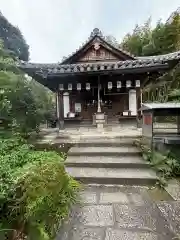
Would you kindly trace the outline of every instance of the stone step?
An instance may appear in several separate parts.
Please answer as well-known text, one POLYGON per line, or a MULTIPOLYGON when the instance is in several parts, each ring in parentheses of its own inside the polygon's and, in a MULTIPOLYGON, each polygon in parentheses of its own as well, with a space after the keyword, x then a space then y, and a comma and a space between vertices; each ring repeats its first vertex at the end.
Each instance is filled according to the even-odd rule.
POLYGON ((133 156, 123 156, 125 157, 119 156, 120 157, 112 156, 111 157, 103 156, 96 157, 90 156, 68 156, 65 163, 67 167, 80 167, 103 168, 149 168, 149 163, 143 160, 141 157, 137 156, 131 157, 133 156))
POLYGON ((130 138, 121 138, 117 139, 111 138, 104 138, 100 137, 102 138, 91 138, 93 139, 85 138, 81 138, 77 144, 75 145, 78 147, 110 147, 115 146, 113 147, 128 146, 134 146, 135 139, 130 138))
POLYGON ((116 147, 112 146, 113 147, 73 147, 69 150, 68 155, 69 156, 126 156, 124 155, 133 156, 139 156, 140 154, 139 150, 135 147, 124 146, 120 147, 116 147))
POLYGON ((94 140, 99 141, 118 141, 131 140, 133 141, 140 137, 141 136, 137 134, 135 135, 128 135, 126 136, 122 135, 122 136, 117 134, 119 133, 117 131, 116 134, 111 135, 109 134, 108 136, 108 132, 103 133, 105 134, 100 134, 97 132, 96 134, 82 135, 80 138, 81 140, 90 141, 94 140))
POLYGON ((83 183, 88 184, 96 183, 99 184, 108 184, 129 185, 151 185, 156 183, 157 179, 155 172, 150 169, 140 169, 122 168, 118 169, 114 168, 88 168, 70 167, 66 167, 67 172, 73 177, 77 180, 83 183))

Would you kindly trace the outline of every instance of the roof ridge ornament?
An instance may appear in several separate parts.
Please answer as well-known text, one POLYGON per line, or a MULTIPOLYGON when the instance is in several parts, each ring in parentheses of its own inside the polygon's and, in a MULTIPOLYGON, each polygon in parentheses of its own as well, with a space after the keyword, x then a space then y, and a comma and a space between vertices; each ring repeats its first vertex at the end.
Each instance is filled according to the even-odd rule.
POLYGON ((94 28, 92 32, 91 33, 90 38, 92 38, 96 36, 103 37, 103 35, 101 31, 100 32, 99 28, 94 28))

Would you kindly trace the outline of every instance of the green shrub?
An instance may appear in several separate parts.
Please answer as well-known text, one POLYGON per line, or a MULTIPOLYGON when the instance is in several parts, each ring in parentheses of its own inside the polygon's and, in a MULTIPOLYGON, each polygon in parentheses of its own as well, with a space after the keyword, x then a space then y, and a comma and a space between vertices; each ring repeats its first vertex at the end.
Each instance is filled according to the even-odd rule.
POLYGON ((76 200, 79 184, 68 175, 65 170, 62 157, 55 152, 38 151, 34 151, 32 146, 27 144, 20 139, 0 140, 0 213, 2 217, 0 224, 0 239, 4 239, 8 236, 8 239, 19 239, 24 235, 28 236, 29 240, 33 239, 41 240, 52 239, 56 234, 61 222, 68 214, 70 207, 76 200))
POLYGON ((153 150, 153 152, 150 148, 143 144, 142 140, 140 139, 135 142, 136 146, 139 147, 142 153, 143 158, 149 162, 150 164, 156 171, 159 175, 161 185, 165 185, 168 179, 175 177, 180 175, 180 165, 179 156, 175 152, 173 149, 166 151, 162 154, 163 153, 153 150))

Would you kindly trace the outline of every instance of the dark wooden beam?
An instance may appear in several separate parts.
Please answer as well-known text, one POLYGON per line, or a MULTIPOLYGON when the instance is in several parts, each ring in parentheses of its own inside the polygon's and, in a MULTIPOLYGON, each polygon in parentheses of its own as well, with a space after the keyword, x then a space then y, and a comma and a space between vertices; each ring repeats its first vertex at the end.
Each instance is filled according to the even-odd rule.
POLYGON ((177 116, 177 133, 180 134, 180 116, 177 116))
POLYGON ((141 88, 139 87, 137 88, 136 89, 136 97, 137 111, 137 125, 141 120, 141 111, 138 110, 141 108, 141 88))
POLYGON ((57 72, 58 73, 49 72, 48 74, 48 78, 51 78, 58 77, 60 81, 64 78, 66 78, 66 79, 70 77, 80 76, 84 75, 88 76, 97 75, 95 76, 104 75, 111 75, 128 74, 142 74, 148 72, 158 72, 163 70, 166 71, 170 68, 169 67, 167 64, 158 64, 160 65, 139 67, 130 68, 126 67, 121 69, 101 70, 97 71, 89 71, 79 72, 81 71, 73 72, 75 71, 69 72, 65 72, 61 73, 58 69, 57 72))
POLYGON ((63 96, 63 92, 58 91, 58 122, 59 128, 60 130, 64 129, 64 109, 63 96))

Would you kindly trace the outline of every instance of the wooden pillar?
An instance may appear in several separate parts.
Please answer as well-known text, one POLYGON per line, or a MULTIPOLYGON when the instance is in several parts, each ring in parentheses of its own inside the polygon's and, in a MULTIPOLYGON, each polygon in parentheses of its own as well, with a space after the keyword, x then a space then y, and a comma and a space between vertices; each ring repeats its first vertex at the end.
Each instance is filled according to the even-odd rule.
POLYGON ((180 116, 177 116, 177 133, 180 134, 180 116))
POLYGON ((137 124, 140 122, 141 118, 141 111, 138 110, 141 108, 141 98, 142 100, 141 93, 141 89, 142 88, 138 87, 136 89, 136 97, 137 111, 137 124))
POLYGON ((64 112, 63 97, 63 92, 58 91, 57 98, 58 99, 57 102, 57 111, 58 121, 58 125, 60 130, 63 129, 64 129, 64 112))

